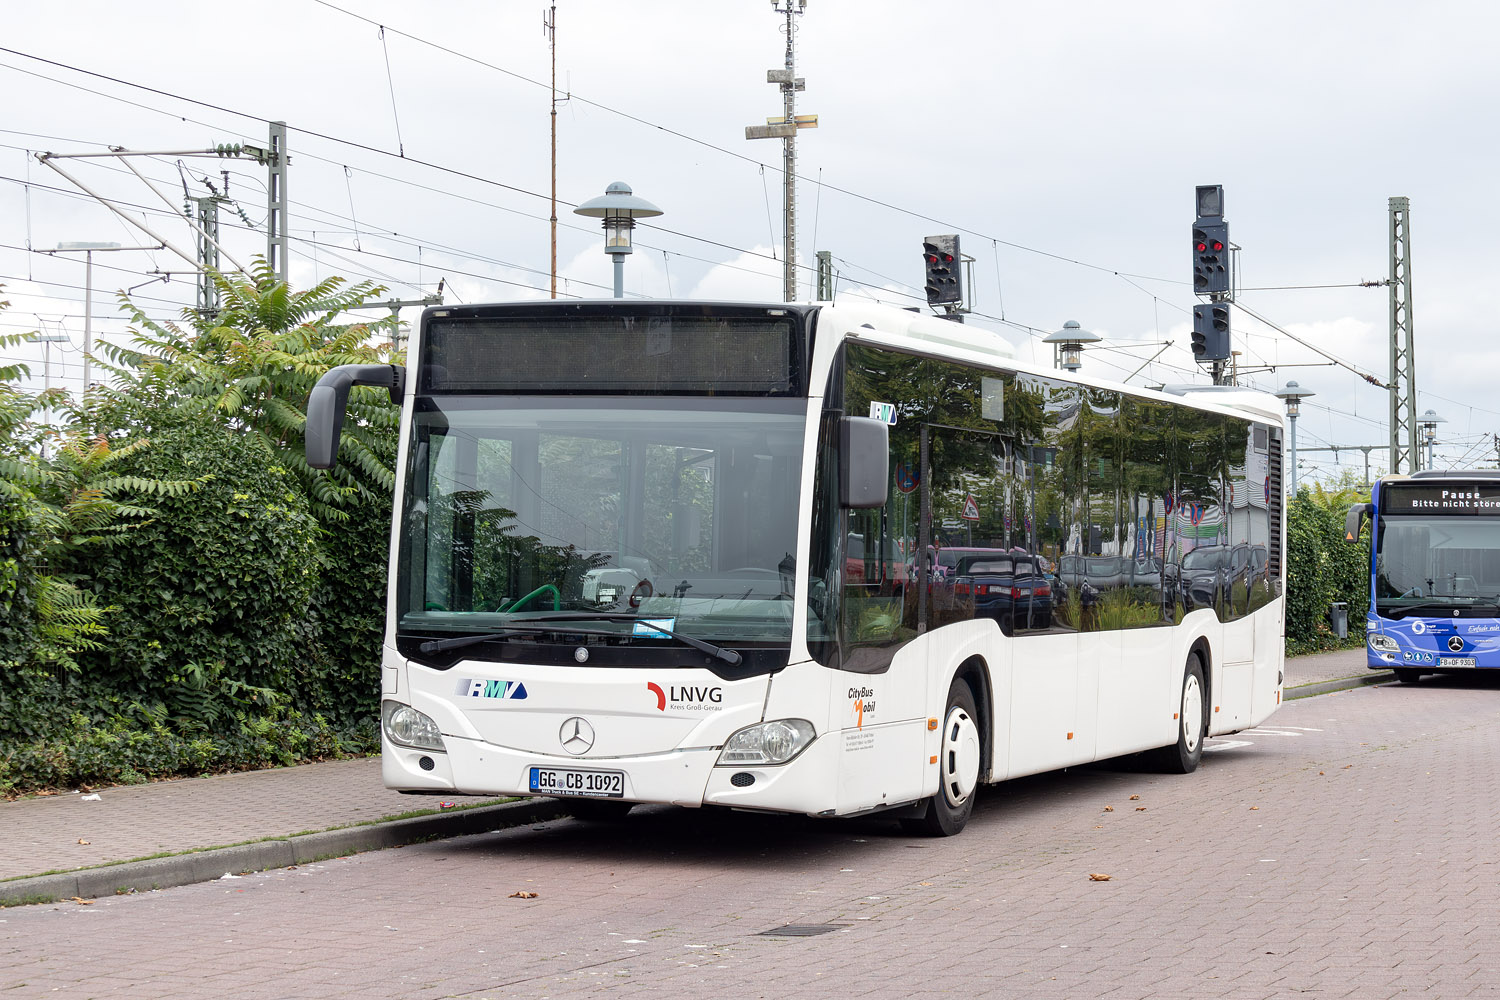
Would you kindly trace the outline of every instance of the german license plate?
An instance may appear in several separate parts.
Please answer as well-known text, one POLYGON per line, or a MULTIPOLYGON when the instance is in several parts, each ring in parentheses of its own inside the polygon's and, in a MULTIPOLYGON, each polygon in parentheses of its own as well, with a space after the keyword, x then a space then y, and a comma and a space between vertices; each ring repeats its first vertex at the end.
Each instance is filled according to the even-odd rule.
POLYGON ((1472 668, 1476 667, 1476 657, 1439 657, 1439 667, 1472 668))
POLYGON ((534 793, 561 796, 623 797, 623 772, 579 769, 530 767, 529 772, 529 790, 534 793))

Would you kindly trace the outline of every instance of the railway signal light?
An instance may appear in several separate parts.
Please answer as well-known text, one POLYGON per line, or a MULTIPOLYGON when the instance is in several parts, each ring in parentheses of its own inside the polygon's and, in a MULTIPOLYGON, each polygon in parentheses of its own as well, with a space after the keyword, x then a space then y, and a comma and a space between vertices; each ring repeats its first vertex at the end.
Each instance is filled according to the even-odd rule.
POLYGON ((1200 296, 1230 292, 1229 250, 1228 245, 1228 225, 1221 219, 1198 218, 1193 227, 1193 248, 1194 292, 1200 296))
POLYGON ((959 273, 960 262, 959 237, 955 235, 927 236, 923 242, 923 250, 925 281, 924 286, 928 304, 933 305, 958 303, 962 301, 962 288, 959 273))
POLYGON ((1227 303, 1208 303, 1194 306, 1193 313, 1192 350, 1197 362, 1225 361, 1231 357, 1229 307, 1227 303))

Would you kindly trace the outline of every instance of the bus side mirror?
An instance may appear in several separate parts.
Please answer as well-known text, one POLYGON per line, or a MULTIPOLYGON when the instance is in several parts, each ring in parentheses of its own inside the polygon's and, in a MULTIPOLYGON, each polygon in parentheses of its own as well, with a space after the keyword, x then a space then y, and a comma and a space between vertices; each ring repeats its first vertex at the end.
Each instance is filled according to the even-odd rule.
POLYGON ((1364 503, 1351 506, 1346 515, 1345 536, 1345 541, 1352 543, 1358 540, 1362 525, 1362 519, 1367 515, 1373 517, 1374 507, 1373 503, 1364 503))
POLYGON ((890 478, 889 467, 888 425, 882 421, 864 417, 840 417, 839 481, 840 505, 846 508, 880 508, 887 503, 890 478))
POLYGON ((341 365, 331 369, 322 376, 308 396, 305 429, 305 455, 309 466, 319 469, 333 469, 337 463, 338 447, 350 389, 357 384, 388 388, 393 403, 399 406, 404 395, 405 371, 403 367, 390 365, 341 365))

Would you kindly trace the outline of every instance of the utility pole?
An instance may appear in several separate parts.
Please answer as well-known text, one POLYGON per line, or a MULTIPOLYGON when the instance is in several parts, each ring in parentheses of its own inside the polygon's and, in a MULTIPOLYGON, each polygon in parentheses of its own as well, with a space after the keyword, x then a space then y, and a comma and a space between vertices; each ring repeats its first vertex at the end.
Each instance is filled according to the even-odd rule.
POLYGON ((1316 446, 1305 446, 1300 450, 1307 451, 1328 451, 1333 453, 1336 462, 1341 451, 1359 450, 1363 453, 1364 461, 1364 472, 1363 485, 1367 488, 1371 485, 1370 462, 1370 451, 1379 450, 1387 446, 1379 444, 1368 444, 1366 445, 1338 445, 1316 446))
POLYGON ((382 302, 371 302, 348 307, 352 309, 377 308, 388 308, 393 320, 391 335, 391 344, 393 351, 399 351, 402 346, 399 317, 401 308, 411 306, 419 306, 424 307, 443 304, 443 290, 445 279, 439 281, 436 293, 417 299, 393 299, 382 302))
POLYGON ((816 251, 817 271, 816 301, 833 301, 833 272, 830 251, 816 251))
POLYGON ((796 255, 796 164, 795 137, 797 129, 817 127, 817 115, 796 116, 794 94, 805 89, 804 80, 795 76, 795 15, 804 14, 807 0, 772 0, 773 11, 785 16, 786 47, 784 69, 767 71, 767 82, 778 84, 784 99, 784 114, 782 118, 768 118, 766 126, 746 126, 746 139, 781 138, 784 144, 784 267, 783 300, 789 302, 796 301, 797 295, 796 255))
POLYGON ((197 290, 196 312, 208 320, 217 315, 219 306, 218 289, 212 277, 220 270, 218 207, 222 196, 214 195, 189 198, 197 223, 196 241, 199 267, 196 278, 197 290))
POLYGON ((267 264, 280 282, 288 283, 288 259, 286 175, 289 158, 286 152, 286 122, 271 122, 269 134, 269 145, 266 151, 266 165, 270 168, 267 187, 268 199, 267 238, 267 264))
POLYGON ((1409 198, 1392 196, 1388 201, 1390 242, 1390 365, 1389 396, 1390 470, 1393 474, 1414 471, 1417 465, 1417 433, 1410 261, 1409 198))

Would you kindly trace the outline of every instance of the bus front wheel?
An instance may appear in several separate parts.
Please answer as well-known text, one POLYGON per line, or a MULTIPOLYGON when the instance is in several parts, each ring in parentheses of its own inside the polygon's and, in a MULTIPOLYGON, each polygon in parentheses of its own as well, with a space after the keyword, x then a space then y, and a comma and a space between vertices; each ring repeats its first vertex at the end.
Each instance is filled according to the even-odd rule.
POLYGON ((1398 667, 1394 669, 1394 673, 1398 681, 1405 684, 1415 684, 1420 680, 1421 672, 1413 668, 1406 668, 1398 667))
POLYGON ((1177 728, 1178 736, 1176 743, 1159 749, 1152 756, 1152 763, 1164 772, 1185 774, 1193 772, 1201 761, 1207 716, 1206 693, 1201 662, 1198 653, 1192 653, 1189 658, 1184 673, 1177 717, 1179 724, 1177 728))
POLYGON ((954 836, 963 829, 971 815, 981 764, 981 740, 976 707, 972 691, 965 680, 956 677, 950 686, 938 759, 939 785, 938 792, 927 801, 925 811, 920 817, 901 819, 902 827, 909 833, 930 836, 954 836))

